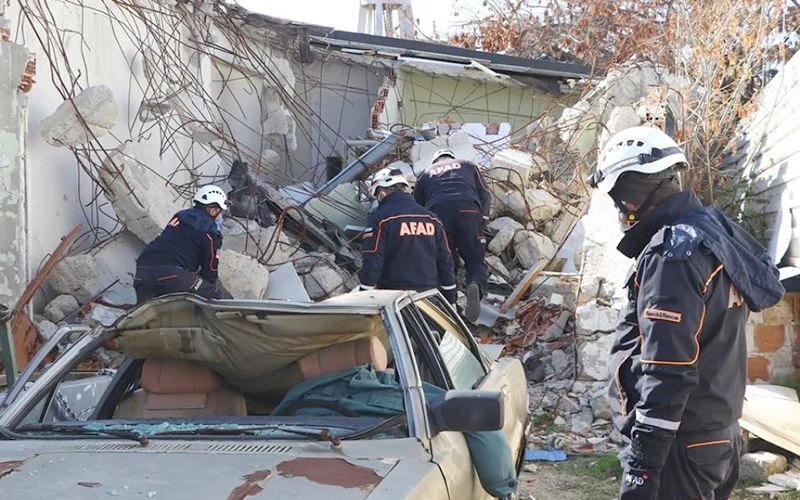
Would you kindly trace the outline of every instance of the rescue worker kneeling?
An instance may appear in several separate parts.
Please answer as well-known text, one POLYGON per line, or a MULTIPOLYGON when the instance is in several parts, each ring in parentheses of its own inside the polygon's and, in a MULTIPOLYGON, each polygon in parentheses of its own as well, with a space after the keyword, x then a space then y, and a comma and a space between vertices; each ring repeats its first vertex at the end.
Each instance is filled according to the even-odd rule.
POLYGON ((208 185, 200 188, 193 198, 194 207, 176 213, 159 236, 149 243, 136 262, 136 275, 134 285, 138 303, 160 295, 181 292, 190 292, 206 298, 220 298, 220 293, 216 286, 218 262, 218 252, 222 244, 222 236, 220 230, 222 219, 222 211, 227 209, 227 197, 219 187, 208 185))
POLYGON ((363 266, 360 274, 361 290, 374 288, 412 290, 420 291, 438 288, 449 302, 456 303, 456 287, 453 262, 443 225, 435 215, 418 204, 408 192, 410 185, 400 170, 385 168, 375 174, 370 187, 370 194, 378 200, 379 206, 370 215, 367 228, 362 237, 363 266))

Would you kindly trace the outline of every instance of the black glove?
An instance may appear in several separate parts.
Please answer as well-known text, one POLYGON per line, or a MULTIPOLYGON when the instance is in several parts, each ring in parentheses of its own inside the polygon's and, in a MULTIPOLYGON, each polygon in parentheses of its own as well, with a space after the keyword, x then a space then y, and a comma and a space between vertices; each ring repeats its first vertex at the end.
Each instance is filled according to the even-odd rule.
POLYGON ((648 500, 657 498, 659 489, 661 468, 666 461, 674 438, 674 432, 638 422, 635 423, 631 432, 631 443, 624 453, 622 480, 620 492, 620 499, 629 500, 648 500))
POLYGON ((622 500, 656 500, 658 496, 661 468, 655 469, 640 465, 634 460, 630 460, 623 466, 622 479, 619 498, 622 500))

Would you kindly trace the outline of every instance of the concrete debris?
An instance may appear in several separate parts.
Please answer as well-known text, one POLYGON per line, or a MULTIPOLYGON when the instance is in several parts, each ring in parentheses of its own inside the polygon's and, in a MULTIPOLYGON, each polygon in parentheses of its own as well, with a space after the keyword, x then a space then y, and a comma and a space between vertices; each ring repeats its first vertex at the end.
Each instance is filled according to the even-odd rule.
MULTIPOLYGON (((75 310, 78 301, 85 302, 91 299, 101 290, 97 282, 99 271, 94 259, 88 253, 66 257, 55 267, 49 276, 48 280, 53 289, 60 294, 74 296, 76 303, 75 310)), ((61 320, 60 316, 56 321, 61 320)))
POLYGON ((127 143, 109 155, 104 162, 100 171, 101 185, 115 212, 129 230, 143 242, 148 243, 157 237, 174 214, 180 210, 188 207, 173 188, 169 186, 161 176, 161 161, 157 154, 158 149, 154 146, 146 143, 127 143))
POLYGON ((514 238, 515 230, 508 227, 505 227, 498 232, 487 245, 487 249, 492 253, 496 255, 501 255, 505 250, 509 244, 514 238))
POLYGON ((271 271, 268 287, 264 295, 264 299, 281 300, 285 300, 299 302, 312 302, 301 279, 292 263, 286 263, 277 267, 271 271))
POLYGON ((485 261, 490 272, 496 274, 506 282, 509 282, 511 279, 511 275, 509 271, 498 256, 494 255, 486 255, 485 261))
POLYGON ((577 334, 590 336, 597 332, 612 332, 616 327, 619 315, 619 310, 599 304, 595 299, 578 307, 575 312, 577 334))
POLYGON ((614 339, 614 335, 602 335, 593 342, 588 342, 581 347, 579 351, 579 358, 582 375, 594 380, 608 380, 608 371, 607 362, 611 348, 614 339))
POLYGON ((788 472, 770 475, 767 480, 773 484, 782 487, 794 490, 800 490, 800 472, 792 470, 788 472))
POLYGON ((265 228, 260 226, 257 221, 231 217, 224 221, 222 228, 223 242, 223 248, 235 252, 256 258, 271 270, 283 264, 306 256, 306 252, 301 249, 299 243, 275 226, 265 228))
POLYGON ((554 243, 547 237, 539 233, 532 231, 523 230, 516 233, 513 238, 516 258, 522 268, 526 269, 530 269, 537 265, 541 260, 549 260, 555 255, 556 247, 554 243))
POLYGON ((302 280, 310 298, 315 301, 320 300, 341 294, 351 290, 358 284, 357 277, 350 275, 336 264, 333 255, 329 254, 313 253, 294 262, 295 267, 302 280))
POLYGON ((507 229, 515 232, 521 230, 525 228, 522 224, 511 218, 506 216, 502 216, 497 218, 490 221, 487 226, 490 230, 499 232, 507 229))
POLYGON ((52 146, 76 147, 85 145, 95 139, 104 135, 115 126, 119 119, 119 107, 110 88, 104 85, 100 85, 87 88, 73 98, 62 103, 53 114, 43 119, 40 125, 40 132, 45 141, 52 146))
POLYGON ((53 322, 47 319, 40 318, 35 321, 35 325, 38 331, 40 339, 44 342, 49 341, 56 332, 58 330, 58 326, 53 322))
POLYGON ((247 255, 223 248, 219 253, 219 286, 230 294, 232 299, 258 299, 262 298, 267 289, 269 282, 269 270, 254 258, 247 255))
POLYGON ((59 295, 47 304, 43 311, 43 316, 54 323, 58 323, 65 319, 70 314, 77 312, 79 308, 79 304, 75 297, 71 295, 59 295))
POLYGON ((551 219, 557 215, 561 209, 561 202, 554 196, 547 191, 542 189, 527 189, 523 194, 519 191, 515 190, 508 193, 503 201, 505 212, 520 220, 527 221, 546 221, 551 219))
POLYGON ((533 176, 537 178, 549 168, 546 163, 542 158, 525 151, 514 149, 505 149, 496 153, 492 158, 490 166, 484 171, 484 175, 487 180, 493 181, 501 186, 507 186, 511 188, 521 188, 525 189, 529 187, 533 176))
POLYGON ((746 453, 741 456, 740 471, 740 478, 744 480, 762 481, 766 481, 770 475, 783 473, 787 467, 787 460, 784 456, 765 451, 760 452, 746 453))
POLYGON ((58 264, 48 277, 49 284, 57 293, 72 295, 81 303, 85 303, 102 294, 103 301, 113 304, 122 305, 135 303, 135 293, 133 289, 133 277, 135 273, 135 261, 144 246, 137 238, 127 231, 123 231, 85 253, 66 257, 58 264))
POLYGON ((87 315, 90 321, 107 327, 112 325, 127 312, 125 309, 112 307, 97 303, 92 303, 88 314, 87 315))

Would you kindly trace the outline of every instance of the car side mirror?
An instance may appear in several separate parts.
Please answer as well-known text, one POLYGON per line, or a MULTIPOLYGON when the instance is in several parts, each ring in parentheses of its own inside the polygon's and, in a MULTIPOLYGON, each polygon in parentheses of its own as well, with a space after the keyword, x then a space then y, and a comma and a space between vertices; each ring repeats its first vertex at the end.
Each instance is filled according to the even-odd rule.
POLYGON ((468 432, 495 431, 502 428, 504 420, 504 409, 502 393, 496 391, 470 390, 448 390, 430 406, 430 412, 437 432, 445 431, 468 432))

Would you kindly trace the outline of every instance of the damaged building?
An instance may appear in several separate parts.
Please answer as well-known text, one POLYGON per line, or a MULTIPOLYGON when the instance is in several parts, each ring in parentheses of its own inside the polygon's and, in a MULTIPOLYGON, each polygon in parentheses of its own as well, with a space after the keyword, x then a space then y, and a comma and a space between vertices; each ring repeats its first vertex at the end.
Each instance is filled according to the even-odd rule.
MULTIPOLYGON (((588 67, 487 53, 426 42, 346 32, 258 15, 219 1, 115 0, 23 1, 0 5, 0 168, 5 234, 0 253, 0 301, 15 306, 14 339, 18 359, 23 361, 65 321, 110 325, 135 301, 132 286, 135 258, 177 210, 187 207, 196 186, 215 182, 227 189, 235 205, 224 224, 219 282, 230 298, 318 301, 354 289, 360 262, 357 238, 371 208, 363 181, 389 163, 403 169, 411 181, 443 146, 481 166, 493 197, 486 245, 491 287, 474 331, 489 352, 520 357, 527 371, 533 415, 548 418, 550 433, 532 437, 534 445, 584 453, 617 446, 624 441, 609 423, 607 358, 622 299, 622 284, 630 262, 615 250, 622 233, 614 224, 616 210, 607 196, 591 197, 584 180, 599 146, 618 130, 647 122, 672 132, 697 86, 652 65, 630 63, 593 82, 588 67)), ((748 327, 751 380, 774 381, 793 373, 798 364, 797 295, 790 293, 778 307, 753 316, 748 327)), ((785 192, 783 205, 769 205, 784 236, 796 230, 796 199, 785 186, 797 184, 796 170, 779 167, 784 150, 767 164, 762 149, 739 148, 729 157, 734 169, 762 161, 751 174, 763 191, 785 192)), ((787 268, 798 267, 796 240, 773 237, 773 256, 787 268)), ((754 119, 749 144, 759 144, 767 117, 754 119)), ((117 355, 109 350, 99 364, 114 365, 117 355)), ((789 95, 768 88, 764 95, 789 95)))
POLYGON ((362 181, 376 169, 396 161, 412 175, 424 168, 436 148, 446 146, 496 172, 489 175, 496 199, 492 266, 509 290, 524 277, 524 270, 556 254, 554 216, 575 200, 558 200, 550 181, 570 185, 569 168, 557 173, 546 157, 509 147, 513 144, 535 150, 538 136, 578 99, 580 80, 588 76, 587 67, 492 54, 424 42, 345 32, 257 15, 221 1, 198 2, 88 0, 84 2, 19 2, 0 8, 2 43, 4 104, 2 152, 8 233, 14 236, 5 240, 2 301, 18 305, 17 317, 32 315, 36 328, 26 321, 25 344, 33 350, 31 334, 44 337, 63 321, 111 322, 133 303, 132 277, 135 258, 175 211, 185 207, 197 186, 214 182, 228 189, 235 207, 223 226, 224 244, 220 259, 220 284, 229 297, 319 300, 355 288, 360 260, 352 229, 364 224, 370 207, 362 181))

